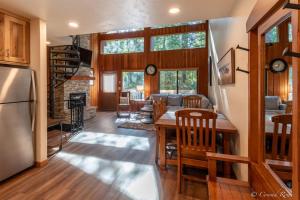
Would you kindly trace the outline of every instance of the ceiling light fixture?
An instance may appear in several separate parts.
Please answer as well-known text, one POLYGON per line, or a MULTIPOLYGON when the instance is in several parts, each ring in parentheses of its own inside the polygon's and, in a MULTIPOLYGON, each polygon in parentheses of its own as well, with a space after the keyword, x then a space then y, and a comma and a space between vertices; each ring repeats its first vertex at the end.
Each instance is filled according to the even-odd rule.
POLYGON ((178 14, 180 11, 180 9, 176 7, 169 9, 169 13, 172 14, 178 14))
POLYGON ((68 25, 72 28, 78 28, 79 27, 78 23, 74 22, 69 22, 69 24, 68 25))

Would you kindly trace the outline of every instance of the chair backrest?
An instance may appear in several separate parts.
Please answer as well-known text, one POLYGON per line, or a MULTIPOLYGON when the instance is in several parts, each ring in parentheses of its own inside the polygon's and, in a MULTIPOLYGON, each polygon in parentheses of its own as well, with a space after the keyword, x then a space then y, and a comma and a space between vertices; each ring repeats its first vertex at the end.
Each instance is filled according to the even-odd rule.
POLYGON ((189 95, 191 96, 187 96, 183 97, 183 106, 186 108, 201 108, 201 102, 202 98, 201 96, 193 95, 189 95))
POLYGON ((119 104, 129 104, 130 102, 130 92, 129 91, 123 92, 125 91, 121 91, 119 95, 119 104))
POLYGON ((216 124, 217 114, 213 112, 205 110, 197 109, 185 109, 177 111, 175 114, 176 116, 176 123, 177 141, 178 149, 180 149, 179 147, 193 151, 212 152, 216 152, 216 124))
POLYGON ((287 101, 286 104, 286 114, 288 114, 292 113, 292 103, 294 102, 290 101, 287 101))
POLYGON ((271 158, 274 160, 287 160, 291 161, 292 151, 292 116, 293 115, 290 114, 286 115, 280 115, 272 117, 272 121, 274 124, 274 130, 272 136, 272 153, 271 158))
POLYGON ((153 114, 154 122, 155 122, 167 111, 166 102, 164 100, 160 99, 161 100, 155 101, 153 103, 153 114))

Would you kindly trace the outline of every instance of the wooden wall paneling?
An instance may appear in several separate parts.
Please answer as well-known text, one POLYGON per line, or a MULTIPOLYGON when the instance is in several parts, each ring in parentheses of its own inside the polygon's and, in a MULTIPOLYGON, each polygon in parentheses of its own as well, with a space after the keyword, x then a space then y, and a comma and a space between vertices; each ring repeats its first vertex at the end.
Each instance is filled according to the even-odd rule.
POLYGON ((92 34, 91 37, 91 49, 93 53, 92 60, 92 67, 94 71, 95 80, 94 81, 94 85, 90 87, 90 102, 92 106, 96 106, 98 110, 99 109, 99 105, 98 104, 100 96, 99 97, 100 91, 100 67, 98 63, 99 59, 99 41, 98 34, 92 34))
MULTIPOLYGON (((127 38, 144 37, 144 43, 145 51, 141 53, 117 54, 106 55, 100 54, 98 61, 102 71, 116 71, 118 75, 118 81, 121 81, 121 75, 123 70, 144 70, 147 64, 155 64, 158 68, 158 70, 163 69, 198 69, 199 78, 198 79, 198 92, 208 96, 208 40, 206 37, 206 48, 198 49, 186 49, 166 51, 154 52, 150 52, 151 42, 151 37, 155 35, 173 34, 180 33, 200 31, 205 31, 207 36, 208 22, 196 25, 188 26, 173 27, 157 29, 146 28, 142 31, 130 33, 110 34, 99 34, 99 47, 102 40, 122 39, 127 38)), ((154 76, 149 76, 145 75, 145 97, 149 96, 153 93, 159 93, 159 72, 154 76)), ((101 105, 100 99, 98 105, 101 105)), ((100 92, 100 97, 101 96, 101 89, 100 92)))

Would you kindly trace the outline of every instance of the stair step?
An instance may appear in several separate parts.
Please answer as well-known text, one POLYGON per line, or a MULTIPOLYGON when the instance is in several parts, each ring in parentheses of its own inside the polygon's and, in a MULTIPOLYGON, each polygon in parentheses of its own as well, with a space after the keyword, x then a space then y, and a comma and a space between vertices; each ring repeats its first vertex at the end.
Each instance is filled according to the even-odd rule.
POLYGON ((69 54, 78 55, 78 51, 72 50, 51 50, 51 53, 58 54, 69 54))
POLYGON ((64 61, 79 62, 80 62, 80 59, 78 58, 62 58, 64 57, 60 58, 58 57, 55 57, 51 58, 51 60, 64 61))
POLYGON ((67 65, 59 64, 56 64, 52 65, 52 67, 63 68, 78 68, 78 65, 67 65))
POLYGON ((73 75, 73 72, 59 71, 54 71, 54 73, 59 74, 72 75, 73 75))
POLYGON ((56 81, 59 81, 64 82, 68 80, 68 79, 55 78, 56 81))

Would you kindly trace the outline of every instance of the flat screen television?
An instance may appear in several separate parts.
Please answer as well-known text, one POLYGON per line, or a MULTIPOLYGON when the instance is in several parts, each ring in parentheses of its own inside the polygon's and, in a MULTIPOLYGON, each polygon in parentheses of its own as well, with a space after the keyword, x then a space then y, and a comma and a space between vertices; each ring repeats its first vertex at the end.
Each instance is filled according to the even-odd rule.
POLYGON ((80 55, 81 65, 85 67, 91 67, 92 57, 92 51, 84 48, 79 47, 80 55))

